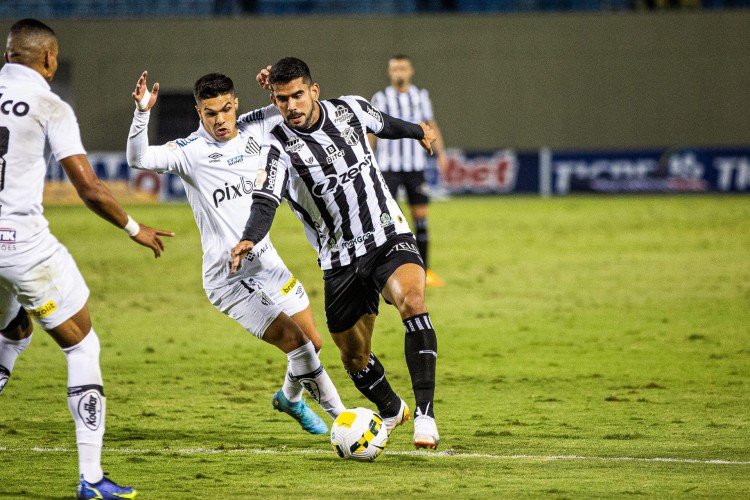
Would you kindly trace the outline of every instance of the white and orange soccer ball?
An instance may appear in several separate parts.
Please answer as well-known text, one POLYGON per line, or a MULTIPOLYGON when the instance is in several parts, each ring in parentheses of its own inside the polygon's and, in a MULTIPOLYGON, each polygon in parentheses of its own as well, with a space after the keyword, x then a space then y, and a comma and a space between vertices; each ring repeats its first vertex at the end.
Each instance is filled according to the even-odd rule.
POLYGON ((331 430, 331 443, 340 458, 361 461, 373 461, 381 454, 388 441, 388 433, 382 418, 376 413, 366 408, 359 407, 345 410, 334 420, 331 430))

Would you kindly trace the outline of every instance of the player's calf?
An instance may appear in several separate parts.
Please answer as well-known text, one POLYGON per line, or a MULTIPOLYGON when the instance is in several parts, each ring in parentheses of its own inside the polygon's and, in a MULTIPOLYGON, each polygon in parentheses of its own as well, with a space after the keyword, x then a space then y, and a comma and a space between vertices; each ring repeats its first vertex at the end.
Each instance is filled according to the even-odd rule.
POLYGON ((16 316, 4 329, 0 330, 0 395, 3 391, 8 382, 16 360, 31 342, 33 326, 25 309, 21 308, 16 316))

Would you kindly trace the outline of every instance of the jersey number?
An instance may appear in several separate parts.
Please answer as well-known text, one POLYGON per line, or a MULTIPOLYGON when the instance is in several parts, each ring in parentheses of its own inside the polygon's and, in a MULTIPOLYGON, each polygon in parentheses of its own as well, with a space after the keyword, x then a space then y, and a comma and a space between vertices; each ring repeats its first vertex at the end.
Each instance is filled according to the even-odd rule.
POLYGON ((0 127, 0 192, 4 189, 5 180, 6 164, 5 155, 7 154, 9 146, 9 129, 6 127, 0 127))

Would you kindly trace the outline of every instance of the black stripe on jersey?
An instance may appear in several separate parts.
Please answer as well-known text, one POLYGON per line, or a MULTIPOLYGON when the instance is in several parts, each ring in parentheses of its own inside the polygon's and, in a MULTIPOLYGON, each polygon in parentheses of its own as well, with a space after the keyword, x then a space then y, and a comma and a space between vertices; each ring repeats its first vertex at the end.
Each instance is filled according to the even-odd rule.
MULTIPOLYGON (((383 188, 383 184, 381 184, 381 177, 376 168, 370 168, 370 177, 372 181, 374 190, 378 200, 378 205, 381 213, 388 213, 392 221, 394 215, 388 210, 387 201, 387 196, 383 188)), ((387 240, 389 239, 397 234, 396 229, 394 224, 390 224, 383 229, 387 240)))
MULTIPOLYGON (((369 114, 379 122, 381 126, 380 128, 382 131, 383 125, 383 119, 379 111, 373 107, 368 103, 359 99, 354 100, 361 106, 362 110, 369 114)), ((375 134, 380 132, 380 130, 376 131, 371 129, 368 126, 367 131, 375 134)))
MULTIPOLYGON (((287 202, 288 202, 292 210, 298 214, 302 219, 306 225, 312 229, 317 235, 317 246, 316 251, 319 255, 319 249, 323 248, 323 245, 328 243, 321 240, 319 228, 317 228, 314 221, 309 213, 299 204, 291 198, 287 198, 287 202)), ((322 264, 319 256, 317 261, 319 266, 322 264)))
MULTIPOLYGON (((333 218, 328 210, 324 199, 315 195, 313 190, 315 185, 315 181, 304 161, 298 152, 293 153, 287 152, 294 167, 300 177, 311 194, 310 198, 313 200, 319 213, 320 213, 328 232, 328 238, 336 242, 336 236, 334 232, 335 224, 333 218)), ((296 137, 305 142, 312 153, 316 161, 321 167, 323 172, 326 176, 331 175, 336 176, 335 168, 331 165, 326 165, 325 161, 326 155, 321 146, 316 143, 313 139, 305 134, 289 134, 282 125, 278 125, 272 130, 271 134, 284 146, 291 137, 296 137)), ((337 252, 332 252, 332 263, 337 268, 340 264, 340 258, 337 252)))
MULTIPOLYGON (((334 126, 337 133, 330 136, 332 140, 337 147, 346 151, 346 157, 348 167, 356 166, 362 168, 359 164, 358 160, 354 151, 354 147, 359 147, 364 153, 365 163, 369 163, 369 168, 372 169, 372 155, 367 142, 367 132, 349 104, 345 101, 338 99, 332 99, 327 101, 336 106, 344 106, 353 116, 349 122, 349 126, 353 128, 362 135, 356 145, 348 145, 345 140, 334 126), (350 153, 354 164, 350 162, 350 153)), ((367 201, 367 196, 363 195, 367 190, 363 176, 366 173, 359 171, 353 181, 353 187, 357 195, 359 219, 362 229, 362 234, 366 234, 370 232, 374 231, 373 219, 379 220, 380 214, 371 214, 367 201)), ((375 237, 372 237, 366 240, 365 245, 368 252, 376 247, 375 237)), ((348 227, 352 223, 349 218, 351 214, 347 212, 346 223, 348 227)), ((351 251, 355 250, 352 246, 351 251)))

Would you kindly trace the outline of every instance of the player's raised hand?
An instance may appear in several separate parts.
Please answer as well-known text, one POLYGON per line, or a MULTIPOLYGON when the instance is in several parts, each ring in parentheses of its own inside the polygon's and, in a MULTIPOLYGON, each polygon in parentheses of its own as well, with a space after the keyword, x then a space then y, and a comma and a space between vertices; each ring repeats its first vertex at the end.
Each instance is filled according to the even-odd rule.
POLYGON ((159 88, 158 82, 154 84, 151 91, 148 90, 147 81, 148 72, 144 71, 138 80, 136 86, 135 91, 131 94, 135 102, 138 109, 143 112, 147 111, 155 105, 157 99, 159 88))
POLYGON ((269 81, 270 73, 271 66, 270 65, 260 71, 256 76, 256 80, 260 87, 266 90, 271 90, 271 86, 269 81))
POLYGON ((232 257, 230 272, 233 274, 239 270, 242 259, 253 249, 254 243, 248 240, 241 240, 231 251, 231 259, 232 257))
POLYGON ((420 145, 431 155, 433 154, 432 143, 437 140, 437 134, 426 122, 422 122, 418 124, 424 130, 424 138, 419 141, 420 145))
POLYGON ((168 231, 154 228, 139 223, 140 228, 138 233, 134 236, 131 237, 131 239, 141 245, 152 249, 154 253, 155 258, 159 257, 165 249, 164 244, 160 236, 165 236, 172 237, 175 233, 168 231))

